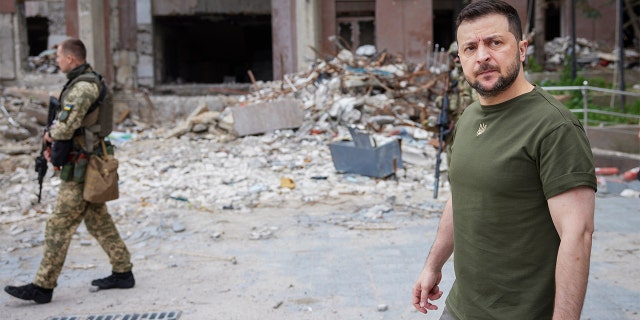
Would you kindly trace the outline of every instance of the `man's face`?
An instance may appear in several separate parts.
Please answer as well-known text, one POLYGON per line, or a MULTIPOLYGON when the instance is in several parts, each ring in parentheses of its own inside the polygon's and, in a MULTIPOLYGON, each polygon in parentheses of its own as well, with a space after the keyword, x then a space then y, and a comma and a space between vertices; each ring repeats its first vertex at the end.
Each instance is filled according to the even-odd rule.
POLYGON ((527 42, 523 41, 518 42, 514 35, 510 32, 507 18, 497 14, 493 14, 473 20, 461 23, 457 31, 457 36, 459 47, 459 56, 466 80, 483 97, 496 97, 510 88, 518 76, 522 62, 524 61, 527 42))
POLYGON ((58 46, 57 51, 56 57, 56 61, 60 69, 63 73, 66 73, 73 69, 71 66, 73 61, 73 57, 72 56, 67 54, 62 50, 62 46, 58 46))

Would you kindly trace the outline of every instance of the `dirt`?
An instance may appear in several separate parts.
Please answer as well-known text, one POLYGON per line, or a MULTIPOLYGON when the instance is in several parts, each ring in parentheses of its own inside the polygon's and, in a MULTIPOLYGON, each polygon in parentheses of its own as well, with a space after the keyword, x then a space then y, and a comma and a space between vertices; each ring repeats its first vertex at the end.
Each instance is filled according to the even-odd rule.
MULTIPOLYGON (((415 314, 409 302, 409 288, 425 255, 447 188, 440 192, 441 199, 435 201, 420 178, 421 170, 408 170, 396 178, 380 179, 336 173, 328 157, 326 146, 291 147, 280 153, 284 145, 305 144, 293 137, 267 137, 246 138, 227 143, 203 140, 133 140, 118 145, 117 154, 120 161, 121 189, 120 199, 107 203, 110 211, 131 252, 137 284, 133 289, 90 292, 90 280, 109 275, 110 267, 107 257, 82 224, 75 235, 51 303, 39 305, 0 294, 5 319, 42 319, 77 316, 82 319, 95 315, 122 315, 150 312, 178 311, 181 319, 254 319, 313 318, 317 319, 389 317, 396 318, 415 314), (394 242, 420 249, 411 256, 413 269, 403 263, 406 248, 396 248, 394 242), (182 162, 165 153, 167 149, 176 150, 186 146, 193 151, 188 157, 182 153, 182 162), (293 189, 281 187, 279 177, 289 177, 297 184, 293 189), (300 152, 309 159, 310 150, 321 150, 309 160, 296 162, 300 152), (247 153, 261 138, 270 141, 256 151, 247 153), (206 172, 191 172, 195 164, 212 169, 206 172), (268 164, 250 164, 265 156, 268 164), (188 183, 194 183, 194 188, 184 188, 188 183)), ((12 184, 11 193, 17 189, 33 205, 22 212, 10 212, 4 207, 0 224, 0 285, 18 285, 31 282, 39 264, 46 220, 54 205, 58 178, 48 176, 45 180, 42 204, 35 204, 36 182, 30 168, 30 158, 24 155, 19 163, 27 168, 4 174, 3 180, 12 184), (11 183, 27 179, 20 186, 11 183)), ((5 193, 5 206, 12 203, 5 193)))
MULTIPOLYGON (((232 150, 246 150, 256 146, 256 138, 272 141, 273 137, 255 137, 220 144, 205 140, 134 140, 121 144, 118 150, 122 173, 121 198, 107 204, 131 252, 137 284, 134 289, 91 292, 90 280, 109 275, 110 267, 105 254, 82 225, 76 233, 51 303, 40 305, 19 300, 2 293, 0 297, 4 319, 89 319, 99 315, 122 319, 127 315, 156 315, 174 313, 181 319, 424 319, 410 304, 410 289, 421 268, 436 230, 440 211, 449 191, 444 185, 435 201, 429 180, 419 180, 422 173, 418 167, 410 166, 396 178, 376 179, 333 172, 323 161, 307 162, 308 167, 286 166, 272 159, 269 165, 248 165, 265 154, 253 152, 233 161, 232 150), (163 154, 166 148, 185 147, 201 150, 192 156, 200 159, 199 165, 218 164, 202 179, 188 169, 196 161, 186 158, 182 171, 172 167, 175 159, 163 154), (210 198, 191 193, 179 184, 183 182, 211 181, 205 188, 193 186, 195 190, 211 190, 210 198), (279 187, 280 176, 289 176, 297 183, 294 189, 279 187), (227 150, 225 165, 220 163, 220 150, 227 150), (326 174, 324 179, 311 179, 320 173, 326 174), (251 192, 256 186, 261 186, 257 195, 251 192)), ((640 319, 637 301, 640 291, 637 263, 640 252, 640 200, 609 196, 598 198, 590 283, 583 319, 640 319)), ((4 212, 0 226, 0 285, 15 285, 31 282, 42 254, 43 229, 55 199, 56 178, 47 177, 42 202, 23 212, 4 212)), ((446 291, 453 281, 452 265, 447 263, 442 286, 446 291)), ((325 159, 327 150, 311 145, 310 149, 318 149, 317 159, 325 159)), ((268 148, 274 158, 281 146, 274 142, 268 148)), ((285 153, 294 157, 306 148, 292 148, 285 153)), ((33 180, 24 185, 23 193, 38 186, 33 180)), ((12 176, 3 175, 4 182, 21 176, 19 168, 12 176)), ((295 138, 277 139, 285 145, 291 145, 295 138)), ((425 318, 437 319, 438 311, 425 318)), ((33 201, 33 193, 26 197, 33 201)))

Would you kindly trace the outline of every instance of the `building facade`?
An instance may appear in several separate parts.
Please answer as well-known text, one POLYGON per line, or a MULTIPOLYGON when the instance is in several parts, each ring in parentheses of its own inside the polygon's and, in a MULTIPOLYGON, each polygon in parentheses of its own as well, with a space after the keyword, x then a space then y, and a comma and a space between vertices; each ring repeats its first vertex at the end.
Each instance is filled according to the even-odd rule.
MULTIPOLYGON (((455 38, 455 16, 468 0, 323 0, 195 0, 187 1, 165 0, 2 0, 0 4, 0 82, 19 81, 25 69, 26 58, 52 47, 66 37, 80 37, 88 47, 88 61, 118 89, 156 88, 174 84, 220 84, 247 83, 251 81, 282 79, 283 75, 303 70, 316 59, 330 57, 344 48, 354 51, 360 46, 371 45, 415 63, 424 62, 429 52, 438 47, 446 49, 455 38)), ((612 47, 615 40, 615 7, 607 0, 589 0, 590 6, 600 11, 599 18, 576 14, 576 35, 612 47)), ((546 29, 548 38, 571 35, 570 0, 561 0, 547 9, 546 29)), ((533 1, 507 0, 520 12, 525 30, 531 29, 533 1)))

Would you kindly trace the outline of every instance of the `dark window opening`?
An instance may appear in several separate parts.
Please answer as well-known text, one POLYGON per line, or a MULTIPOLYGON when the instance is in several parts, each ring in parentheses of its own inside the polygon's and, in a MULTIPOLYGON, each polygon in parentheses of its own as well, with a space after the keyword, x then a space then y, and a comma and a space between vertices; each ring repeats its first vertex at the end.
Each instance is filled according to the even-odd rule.
POLYGON ((561 36, 561 17, 559 5, 556 5, 552 3, 549 3, 545 11, 545 41, 551 41, 556 38, 561 36))
POLYGON ((49 25, 49 20, 44 17, 26 17, 27 29, 27 34, 29 49, 29 56, 38 56, 42 52, 48 49, 49 25))
POLYGON ((155 69, 160 70, 160 82, 165 84, 184 83, 246 83, 251 82, 247 72, 251 70, 256 80, 269 81, 273 79, 271 22, 270 15, 208 15, 206 16, 185 16, 155 17, 154 24, 157 35, 156 48, 159 52, 157 62, 159 66, 155 69))
POLYGON ((440 48, 447 50, 452 42, 456 40, 454 37, 455 21, 454 10, 434 10, 433 17, 433 23, 434 45, 438 44, 440 48))

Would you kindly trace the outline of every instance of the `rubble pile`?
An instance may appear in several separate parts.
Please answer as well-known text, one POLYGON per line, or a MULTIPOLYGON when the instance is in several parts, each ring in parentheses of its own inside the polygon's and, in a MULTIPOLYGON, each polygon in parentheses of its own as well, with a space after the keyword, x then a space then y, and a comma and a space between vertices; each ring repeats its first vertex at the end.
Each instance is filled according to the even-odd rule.
MULTIPOLYGON (((231 105, 247 105, 287 98, 293 98, 300 101, 306 113, 303 132, 328 133, 333 136, 340 136, 346 126, 355 126, 379 133, 397 130, 400 125, 422 139, 426 138, 429 120, 433 123, 439 111, 434 102, 442 94, 446 78, 445 65, 435 65, 405 63, 399 58, 383 51, 369 56, 352 54, 349 50, 342 50, 336 57, 327 61, 318 59, 306 72, 285 75, 284 80, 264 83, 255 83, 253 92, 247 95, 238 96, 227 103, 231 105)), ((224 111, 220 118, 225 117, 224 111)))
MULTIPOLYGON (((596 43, 584 38, 576 38, 576 62, 582 69, 594 69, 606 67, 610 68, 614 68, 619 59, 618 49, 605 49, 596 43)), ((550 71, 558 71, 563 69, 570 59, 571 53, 571 37, 558 37, 550 41, 546 42, 544 47, 546 59, 545 64, 545 70, 550 71)), ((637 51, 625 48, 624 57, 625 68, 637 67, 640 61, 640 55, 637 51)))
MULTIPOLYGON (((315 61, 305 72, 286 75, 282 81, 254 82, 250 94, 221 96, 221 103, 214 108, 206 102, 194 106, 192 113, 165 127, 146 125, 137 118, 134 126, 118 125, 110 138, 116 146, 116 156, 120 161, 121 198, 109 203, 114 211, 129 217, 143 217, 162 210, 188 208, 211 212, 218 210, 250 210, 257 207, 303 206, 312 203, 339 202, 345 196, 356 196, 364 208, 376 211, 366 215, 374 220, 382 220, 400 206, 410 211, 430 205, 424 200, 433 198, 436 149, 428 142, 434 135, 430 128, 439 112, 434 102, 443 91, 448 61, 445 51, 434 51, 427 63, 414 65, 384 51, 356 54, 344 50, 331 59, 315 61), (357 127, 370 133, 377 146, 391 139, 401 139, 403 167, 392 176, 382 179, 336 172, 329 149, 330 143, 350 138, 348 127, 357 127), (304 111, 302 125, 296 129, 282 128, 258 135, 236 136, 230 130, 234 121, 230 109, 237 107, 284 100, 296 100, 304 111), (375 208, 388 205, 380 212, 375 208)), ((37 184, 33 161, 40 149, 40 140, 46 117, 47 94, 35 94, 42 91, 57 92, 64 79, 53 77, 51 87, 36 91, 20 88, 4 88, 0 103, 2 113, 0 120, 0 183, 7 187, 0 196, 0 224, 36 216, 53 208, 59 179, 50 174, 45 180, 41 205, 37 205, 37 184)), ((154 104, 163 99, 177 104, 185 101, 156 95, 152 97, 154 104)), ((440 178, 441 198, 448 194, 447 178, 440 178)), ((442 171, 446 173, 446 161, 442 161, 442 171)))
POLYGON ((56 54, 57 46, 53 48, 46 50, 42 52, 37 56, 32 56, 28 57, 28 68, 33 71, 39 73, 49 73, 47 74, 55 73, 59 71, 56 61, 56 54))
MULTIPOLYGON (((410 211, 433 205, 432 193, 434 181, 435 149, 426 142, 432 135, 422 127, 438 111, 431 103, 442 89, 444 74, 434 72, 434 66, 416 66, 404 63, 398 58, 384 52, 369 56, 358 56, 344 50, 332 60, 315 62, 305 73, 287 75, 283 81, 254 83, 254 89, 250 94, 224 97, 224 105, 221 111, 213 111, 205 105, 198 106, 183 122, 188 124, 189 131, 171 135, 173 128, 155 128, 151 126, 130 130, 119 125, 110 137, 116 148, 116 156, 120 162, 119 170, 121 198, 109 203, 112 212, 122 217, 145 221, 144 217, 164 210, 189 208, 209 212, 220 210, 250 210, 257 207, 302 206, 306 204, 340 202, 345 197, 355 197, 362 200, 362 208, 369 223, 395 214, 394 208, 400 207, 410 211), (347 126, 357 126, 373 133, 376 140, 401 139, 404 167, 387 179, 372 178, 355 174, 339 174, 334 168, 328 146, 332 141, 348 137, 347 126), (277 130, 263 134, 238 137, 224 129, 229 107, 281 100, 285 98, 296 99, 304 110, 304 124, 298 129, 277 130)), ((42 203, 36 204, 38 187, 32 161, 40 150, 40 138, 46 117, 45 96, 31 99, 18 88, 5 88, 1 104, 7 112, 0 119, 0 129, 3 141, 0 151, 0 183, 8 187, 0 196, 0 224, 34 218, 52 210, 60 180, 49 171, 43 186, 42 203)), ((441 195, 445 198, 448 191, 446 179, 441 179, 441 195)))

